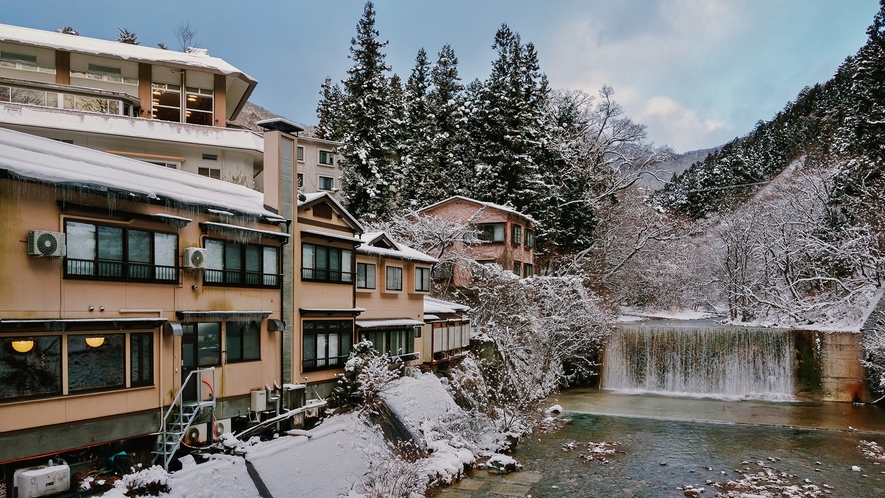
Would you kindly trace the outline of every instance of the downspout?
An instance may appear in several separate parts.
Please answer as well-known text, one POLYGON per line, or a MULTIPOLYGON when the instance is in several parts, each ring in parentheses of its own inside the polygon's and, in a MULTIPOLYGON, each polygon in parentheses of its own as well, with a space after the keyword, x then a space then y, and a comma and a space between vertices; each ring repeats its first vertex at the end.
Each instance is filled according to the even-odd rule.
MULTIPOLYGON (((284 377, 285 338, 284 340, 285 330, 289 325, 284 322, 284 330, 280 332, 280 355, 279 360, 280 378, 281 384, 286 384, 287 380, 284 377)), ((282 314, 285 301, 284 295, 285 287, 285 280, 281 273, 280 298, 281 319, 283 318, 282 314)), ((291 236, 290 231, 290 226, 293 220, 285 220, 285 232, 291 236)), ((280 259, 280 266, 281 270, 284 270, 283 259, 284 261, 284 252, 281 250, 280 259)), ((281 244, 281 249, 284 248, 289 243, 290 237, 286 237, 281 244)))

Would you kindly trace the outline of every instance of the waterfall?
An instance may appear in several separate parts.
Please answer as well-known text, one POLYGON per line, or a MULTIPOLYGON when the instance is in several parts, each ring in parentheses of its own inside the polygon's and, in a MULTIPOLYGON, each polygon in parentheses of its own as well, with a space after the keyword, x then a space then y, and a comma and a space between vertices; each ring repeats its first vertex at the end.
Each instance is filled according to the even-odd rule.
POLYGON ((793 369, 795 350, 792 334, 788 330, 727 327, 675 327, 671 325, 620 325, 608 339, 603 362, 602 389, 638 391, 674 395, 778 399, 793 399, 794 381, 793 369))

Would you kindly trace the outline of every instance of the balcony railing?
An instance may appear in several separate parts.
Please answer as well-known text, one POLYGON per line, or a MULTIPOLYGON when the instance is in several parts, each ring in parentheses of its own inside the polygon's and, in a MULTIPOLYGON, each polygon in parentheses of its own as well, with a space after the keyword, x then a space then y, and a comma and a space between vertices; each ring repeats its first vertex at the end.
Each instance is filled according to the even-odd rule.
POLYGON ((27 88, 4 84, 0 84, 0 102, 4 102, 97 113, 133 117, 135 105, 125 98, 107 95, 91 95, 64 91, 54 88, 49 89, 43 88, 27 88))
POLYGON ((204 271, 204 284, 209 285, 222 285, 246 287, 271 288, 280 288, 282 274, 268 274, 256 272, 229 270, 208 269, 204 271))
POLYGON ((302 268, 302 280, 311 281, 327 282, 352 284, 354 280, 354 273, 337 270, 333 270, 313 268, 302 268))
POLYGON ((342 356, 312 359, 302 359, 302 369, 304 372, 328 369, 343 368, 349 357, 349 355, 344 355, 342 356))
POLYGON ((178 283, 178 268, 174 266, 167 266, 115 261, 70 259, 65 260, 65 278, 100 280, 141 282, 178 283))

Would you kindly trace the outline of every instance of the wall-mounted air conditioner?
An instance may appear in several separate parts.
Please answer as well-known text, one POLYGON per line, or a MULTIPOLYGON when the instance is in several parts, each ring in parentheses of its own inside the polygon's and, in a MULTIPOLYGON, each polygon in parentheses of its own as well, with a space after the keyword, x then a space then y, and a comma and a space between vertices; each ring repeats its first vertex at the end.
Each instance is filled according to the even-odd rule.
POLYGON ((28 231, 28 254, 31 255, 45 257, 62 257, 66 255, 65 233, 37 230, 28 231))
POLYGON ((252 390, 250 393, 251 397, 250 402, 250 410, 253 412, 262 412, 267 410, 267 391, 263 390, 252 390))
POLYGON ((183 266, 187 268, 196 269, 206 269, 208 264, 207 249, 198 247, 190 247, 185 249, 183 266))

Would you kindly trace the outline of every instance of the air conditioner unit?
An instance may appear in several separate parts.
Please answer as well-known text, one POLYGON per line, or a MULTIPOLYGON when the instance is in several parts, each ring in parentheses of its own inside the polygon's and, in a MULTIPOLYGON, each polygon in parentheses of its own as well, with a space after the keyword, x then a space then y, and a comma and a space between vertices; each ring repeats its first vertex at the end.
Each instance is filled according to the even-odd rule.
POLYGON ((208 264, 208 257, 207 249, 198 247, 190 247, 185 249, 184 258, 184 267, 194 269, 206 269, 208 264))
POLYGON ((216 420, 216 433, 220 436, 225 433, 232 432, 232 428, 231 419, 227 417, 227 419, 216 420))
POLYGON ((28 254, 31 255, 45 257, 62 257, 66 255, 65 234, 60 232, 54 232, 38 230, 33 230, 28 232, 28 254))
POLYGON ((43 466, 36 468, 28 469, 22 472, 16 471, 14 478, 18 498, 29 498, 38 497, 56 494, 70 489, 70 467, 67 465, 54 465, 52 466, 43 466))
POLYGON ((267 410, 267 395, 266 391, 262 389, 263 390, 252 390, 250 393, 250 410, 253 412, 262 412, 267 410))

